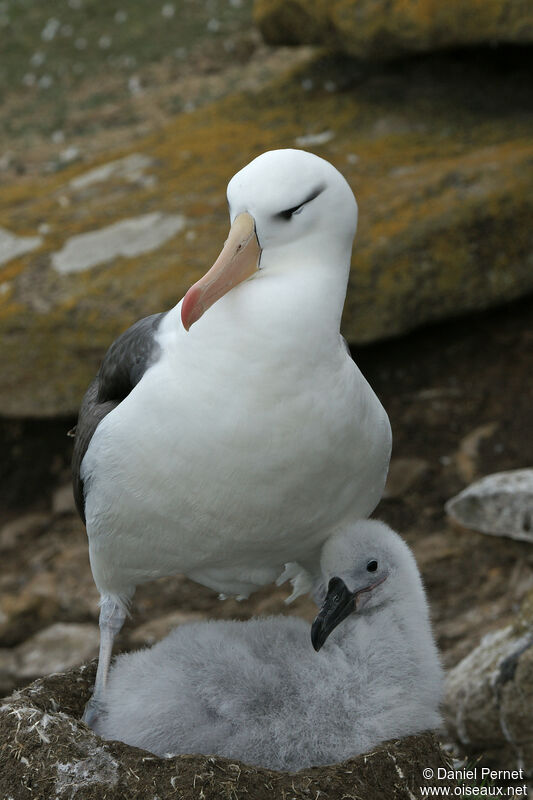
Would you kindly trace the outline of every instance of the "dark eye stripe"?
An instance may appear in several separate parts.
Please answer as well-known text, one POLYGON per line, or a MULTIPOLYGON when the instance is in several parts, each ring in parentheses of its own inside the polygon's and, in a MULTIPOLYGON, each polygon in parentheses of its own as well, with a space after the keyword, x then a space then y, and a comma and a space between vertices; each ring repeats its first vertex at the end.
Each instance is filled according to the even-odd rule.
POLYGON ((307 198, 297 205, 291 208, 278 213, 276 216, 285 220, 290 220, 293 214, 297 211, 303 206, 315 199, 318 196, 325 190, 325 186, 321 185, 311 192, 311 193, 307 198))

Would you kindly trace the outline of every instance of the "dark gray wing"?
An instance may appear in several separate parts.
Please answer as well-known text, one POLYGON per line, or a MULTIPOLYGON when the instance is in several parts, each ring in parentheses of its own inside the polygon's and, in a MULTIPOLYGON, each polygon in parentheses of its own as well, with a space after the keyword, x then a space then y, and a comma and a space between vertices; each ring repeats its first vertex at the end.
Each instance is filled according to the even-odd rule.
POLYGON ((81 464, 95 430, 101 420, 123 400, 140 380, 147 369, 157 358, 159 349, 155 339, 155 333, 166 311, 139 320, 116 339, 107 351, 97 375, 90 385, 83 399, 75 431, 75 438, 72 465, 73 488, 77 508, 85 524, 85 504, 83 484, 80 475, 81 464))

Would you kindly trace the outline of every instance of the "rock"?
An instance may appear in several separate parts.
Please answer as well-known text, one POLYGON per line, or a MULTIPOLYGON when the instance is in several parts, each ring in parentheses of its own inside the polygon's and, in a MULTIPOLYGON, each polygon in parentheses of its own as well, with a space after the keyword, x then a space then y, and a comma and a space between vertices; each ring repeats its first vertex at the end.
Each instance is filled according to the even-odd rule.
POLYGON ((315 619, 317 612, 317 608, 315 604, 308 594, 302 595, 297 598, 288 605, 287 599, 291 592, 293 587, 289 584, 284 584, 280 590, 274 591, 270 591, 261 599, 254 600, 253 616, 286 615, 292 615, 304 618, 311 623, 315 619))
POLYGON ((449 562, 450 559, 457 559, 462 557, 463 553, 460 543, 456 541, 454 536, 450 536, 448 529, 442 531, 429 534, 417 538, 416 543, 416 557, 419 568, 423 571, 432 565, 436 565, 439 571, 443 570, 442 562, 449 562))
POLYGON ((478 473, 478 469, 479 447, 484 440, 489 438, 493 435, 497 428, 497 423, 493 422, 477 427, 461 440, 458 450, 455 456, 455 460, 458 473, 465 482, 469 483, 474 480, 478 473))
POLYGON ((63 671, 88 659, 93 658, 98 654, 99 644, 99 630, 97 625, 86 623, 55 623, 49 627, 45 628, 17 647, 14 652, 17 666, 17 676, 19 680, 28 680, 48 674, 63 671))
POLYGON ((271 44, 321 44, 362 59, 387 60, 407 53, 428 51, 445 48, 507 43, 524 44, 533 42, 533 12, 526 0, 497 0, 491 3, 480 3, 475 0, 452 0, 444 4, 428 0, 424 3, 381 0, 312 0, 256 0, 254 11, 255 19, 266 41, 271 44))
POLYGON ((85 621, 98 619, 98 608, 99 594, 95 586, 89 563, 86 534, 81 522, 74 518, 68 517, 57 517, 59 527, 62 521, 65 526, 65 535, 58 535, 54 547, 54 557, 48 559, 48 565, 55 578, 55 589, 60 601, 62 619, 66 621, 85 621))
POLYGON ((487 476, 474 483, 446 503, 445 507, 446 511, 453 521, 461 526, 488 534, 504 536, 533 543, 533 469, 504 471, 487 476))
POLYGON ((0 538, 0 556, 2 560, 2 568, 0 576, 0 646, 15 646, 37 631, 59 621, 68 622, 97 621, 99 595, 93 580, 89 563, 86 532, 83 525, 77 516, 64 514, 27 516, 15 520, 6 527, 7 535, 0 538))
POLYGON ((415 458, 393 458, 390 463, 386 486, 383 495, 383 499, 396 499, 404 497, 407 492, 411 489, 422 476, 427 474, 429 467, 428 462, 423 459, 415 458))
POLYGON ((71 183, 92 168, 76 163, 62 171, 2 188, 2 223, 10 230, 33 234, 45 221, 51 228, 39 250, 14 259, 0 269, 0 284, 9 284, 0 298, 1 371, 0 414, 39 417, 74 413, 110 342, 138 318, 173 306, 214 261, 228 232, 225 189, 229 177, 262 150, 293 146, 299 136, 320 136, 312 150, 332 161, 352 184, 360 204, 360 218, 342 330, 350 343, 362 343, 402 333, 421 324, 512 300, 533 290, 532 168, 533 146, 529 66, 521 53, 492 51, 488 57, 461 52, 408 60, 395 70, 379 65, 369 69, 340 57, 320 57, 255 94, 235 95, 189 114, 183 114, 153 137, 137 140, 130 153, 151 159, 150 172, 158 182, 151 188, 114 177, 79 191, 71 183), (73 253, 73 243, 94 242, 80 237, 116 233, 114 226, 153 214, 176 223, 176 234, 148 250, 113 258, 118 246, 109 243, 97 256, 73 253))
POLYGON ((97 625, 80 623, 56 623, 33 635, 17 647, 9 648, 0 648, 0 697, 29 680, 67 669, 97 655, 99 647, 99 631, 97 625))
POLYGON ((17 800, 26 800, 29 786, 33 787, 34 797, 83 800, 121 800, 126 797, 192 800, 200 797, 206 800, 273 800, 306 800, 319 796, 324 800, 337 800, 341 797, 359 796, 369 800, 381 800, 385 797, 400 800, 412 800, 419 787, 429 785, 422 775, 422 769, 452 768, 449 759, 431 733, 385 743, 369 753, 335 765, 303 770, 295 774, 281 773, 214 756, 190 755, 161 759, 119 742, 105 742, 78 720, 88 698, 95 672, 94 664, 37 681, 6 699, 0 706, 0 740, 7 744, 0 751, 0 795, 17 800))
POLYGON ((521 614, 515 623, 485 635, 479 645, 448 673, 443 713, 450 732, 466 753, 474 755, 482 754, 484 762, 503 768, 520 768, 533 775, 533 720, 530 712, 533 699, 533 593, 530 593, 522 607, 521 614))
POLYGON ((55 515, 59 515, 76 513, 76 508, 72 489, 72 485, 69 481, 69 483, 59 487, 54 492, 52 496, 52 510, 55 515))
POLYGON ((133 646, 150 646, 166 636, 172 630, 176 627, 184 623, 193 622, 205 619, 205 615, 198 612, 189 612, 175 611, 156 618, 145 623, 136 628, 129 636, 129 643, 133 646))
POLYGON ((12 648, 0 648, 0 699, 12 691, 16 686, 16 677, 17 665, 15 653, 12 648))
POLYGON ((41 532, 50 523, 50 519, 49 515, 41 513, 30 513, 16 518, 10 522, 5 524, 0 530, 0 551, 10 549, 16 546, 20 546, 20 541, 26 536, 41 532))
POLYGON ((456 387, 437 387, 430 389, 423 389, 414 393, 411 397, 412 401, 406 410, 405 419, 406 424, 413 425, 426 430, 440 427, 448 424, 451 417, 455 415, 458 406, 464 405, 465 401, 464 392, 456 387))
POLYGON ((58 613, 60 603, 58 597, 56 576, 49 572, 36 574, 20 589, 16 592, 4 593, 0 596, 0 646, 12 646, 18 644, 37 630, 42 627, 58 613))

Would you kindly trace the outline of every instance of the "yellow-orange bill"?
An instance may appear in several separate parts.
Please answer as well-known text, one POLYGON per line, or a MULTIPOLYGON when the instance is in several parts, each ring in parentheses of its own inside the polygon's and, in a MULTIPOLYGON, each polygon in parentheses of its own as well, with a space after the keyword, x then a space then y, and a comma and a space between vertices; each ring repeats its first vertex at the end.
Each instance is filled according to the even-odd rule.
POLYGON ((255 220, 249 213, 243 212, 236 217, 231 227, 228 237, 220 254, 210 270, 188 290, 182 302, 181 313, 182 324, 186 330, 204 314, 206 310, 225 294, 238 284, 247 278, 252 276, 258 268, 261 251, 255 230, 255 220))

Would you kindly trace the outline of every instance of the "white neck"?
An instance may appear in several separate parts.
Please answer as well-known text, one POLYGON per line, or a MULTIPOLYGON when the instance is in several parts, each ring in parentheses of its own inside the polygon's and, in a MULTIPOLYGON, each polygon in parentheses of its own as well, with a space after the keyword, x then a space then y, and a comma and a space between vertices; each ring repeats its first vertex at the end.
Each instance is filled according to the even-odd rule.
POLYGON ((187 335, 192 345, 229 347, 235 353, 241 349, 249 356, 250 351, 265 354, 271 349, 278 359, 284 351, 290 360, 313 353, 315 358, 339 348, 339 332, 349 270, 349 253, 330 253, 326 262, 321 253, 305 247, 307 257, 302 257, 302 250, 286 245, 279 249, 263 251, 260 270, 250 279, 237 286, 217 301, 191 329, 187 335))
POLYGON ((420 634, 426 634, 427 641, 432 641, 429 613, 426 599, 421 585, 414 581, 409 590, 393 598, 385 599, 383 603, 374 607, 366 608, 352 614, 345 620, 332 632, 332 636, 345 652, 349 653, 358 651, 361 645, 361 636, 365 630, 375 628, 379 617, 379 631, 387 630, 389 639, 399 637, 409 640, 413 637, 418 638, 420 634))

